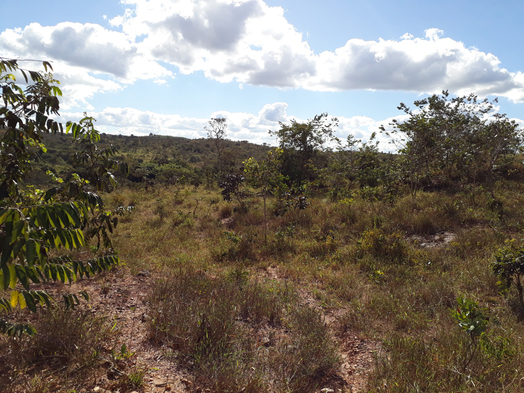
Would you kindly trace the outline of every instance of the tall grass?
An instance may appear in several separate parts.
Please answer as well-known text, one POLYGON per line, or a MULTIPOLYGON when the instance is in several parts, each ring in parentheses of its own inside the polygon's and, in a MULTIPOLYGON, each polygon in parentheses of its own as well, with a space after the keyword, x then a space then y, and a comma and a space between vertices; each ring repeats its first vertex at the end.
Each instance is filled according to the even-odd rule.
POLYGON ((335 344, 317 311, 299 303, 297 295, 292 287, 273 283, 256 283, 239 274, 222 277, 211 277, 204 272, 182 271, 156 283, 149 297, 152 317, 149 329, 153 339, 168 346, 177 352, 185 365, 192 368, 199 383, 218 392, 245 391, 261 392, 273 385, 274 391, 305 392, 313 391, 337 371, 338 360, 335 344))

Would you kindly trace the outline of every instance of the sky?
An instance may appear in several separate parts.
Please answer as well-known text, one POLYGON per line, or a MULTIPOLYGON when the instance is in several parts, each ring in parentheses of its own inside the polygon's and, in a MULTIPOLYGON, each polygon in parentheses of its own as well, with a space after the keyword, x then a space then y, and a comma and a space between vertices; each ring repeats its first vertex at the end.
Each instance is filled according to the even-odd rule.
MULTIPOLYGON (((524 25, 521 21, 524 11, 523 0, 442 0, 438 1, 398 0, 150 0, 0 0, 0 58, 49 60, 63 93, 60 112, 63 120, 79 120, 84 112, 97 119, 97 128, 102 132, 136 136, 158 134, 197 138, 206 137, 205 127, 211 118, 224 117, 228 119, 228 139, 275 144, 267 130, 278 130, 280 122, 305 121, 322 112, 339 118, 338 136, 343 139, 350 135, 365 141, 382 126, 404 116, 397 108, 401 101, 412 107, 413 101, 447 90, 454 95, 477 94, 479 98, 498 99, 496 110, 524 125, 524 25)), ((42 70, 41 62, 19 61, 22 68, 42 70)), ((385 135, 379 135, 383 150, 387 150, 385 135)))

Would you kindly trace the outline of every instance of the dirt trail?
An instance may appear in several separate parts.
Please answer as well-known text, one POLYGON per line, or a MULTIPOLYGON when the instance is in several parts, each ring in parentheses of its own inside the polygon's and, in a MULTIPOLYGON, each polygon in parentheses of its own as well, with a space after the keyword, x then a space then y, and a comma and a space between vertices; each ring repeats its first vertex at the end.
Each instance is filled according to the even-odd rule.
MULTIPOLYGON (((339 375, 342 379, 346 389, 353 393, 366 391, 367 377, 373 367, 373 353, 379 350, 379 345, 375 342, 361 338, 356 333, 349 330, 342 329, 339 322, 339 318, 344 314, 345 309, 327 310, 321 306, 319 300, 315 299, 311 292, 304 288, 300 288, 299 294, 305 304, 317 310, 322 315, 325 322, 330 328, 334 338, 339 344, 339 352, 341 360, 341 370, 339 375)), ((273 266, 266 269, 268 278, 276 280, 282 280, 278 266, 273 266)))
MULTIPOLYGON (((147 270, 134 276, 126 273, 123 268, 119 271, 73 284, 72 291, 87 290, 91 298, 88 307, 95 313, 108 316, 114 334, 112 342, 107 344, 100 367, 91 374, 91 381, 82 381, 81 386, 75 387, 78 392, 87 392, 105 393, 125 390, 121 384, 122 376, 143 372, 143 386, 129 389, 127 391, 159 393, 164 392, 207 392, 194 385, 192 377, 186 370, 178 366, 170 349, 154 343, 149 336, 147 327, 148 315, 147 294, 156 277, 147 270), (121 353, 122 345, 125 345, 125 352, 121 353)), ((323 316, 340 348, 341 365, 337 384, 341 387, 338 391, 360 392, 365 391, 367 376, 373 367, 373 352, 378 349, 377 344, 359 337, 354 332, 341 330, 337 320, 344 310, 326 311, 306 288, 298 291, 304 303, 318 310, 323 316)), ((278 267, 269 267, 264 274, 269 279, 282 280, 278 267)), ((322 389, 321 392, 329 392, 333 389, 322 389)))
POLYGON ((186 374, 184 370, 177 367, 175 362, 169 357, 170 350, 154 344, 150 339, 147 331, 148 311, 146 297, 154 278, 147 270, 135 276, 128 275, 118 276, 109 274, 105 280, 85 280, 78 284, 89 292, 91 297, 90 304, 95 312, 108 315, 114 330, 115 336, 112 350, 120 355, 121 346, 125 344, 129 357, 115 361, 109 358, 103 365, 106 370, 105 375, 101 375, 93 382, 94 386, 79 391, 104 393, 118 390, 117 380, 124 373, 130 373, 144 370, 145 374, 143 378, 144 384, 143 388, 136 388, 136 391, 147 392, 193 392, 191 377, 186 374))

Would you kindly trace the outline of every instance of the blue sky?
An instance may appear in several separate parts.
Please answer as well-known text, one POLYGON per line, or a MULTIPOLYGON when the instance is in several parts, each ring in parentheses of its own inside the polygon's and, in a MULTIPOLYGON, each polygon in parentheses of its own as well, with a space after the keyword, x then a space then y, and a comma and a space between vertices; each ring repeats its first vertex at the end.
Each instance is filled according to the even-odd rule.
MULTIPOLYGON (((499 111, 524 124, 524 77, 522 73, 524 1, 444 0, 438 2, 374 0, 151 0, 47 0, 20 0, 13 2, 0 0, 0 57, 51 60, 64 94, 61 113, 64 119, 78 119, 85 110, 98 119, 98 129, 106 132, 138 135, 156 133, 196 138, 205 136, 204 126, 211 117, 228 117, 230 138, 272 143, 268 129, 278 129, 278 121, 305 120, 325 111, 340 119, 339 136, 353 135, 365 139, 381 125, 400 115, 397 106, 446 89, 458 95, 474 93, 483 98, 499 97, 499 111)), ((36 68, 39 64, 23 62, 25 68, 36 68)))

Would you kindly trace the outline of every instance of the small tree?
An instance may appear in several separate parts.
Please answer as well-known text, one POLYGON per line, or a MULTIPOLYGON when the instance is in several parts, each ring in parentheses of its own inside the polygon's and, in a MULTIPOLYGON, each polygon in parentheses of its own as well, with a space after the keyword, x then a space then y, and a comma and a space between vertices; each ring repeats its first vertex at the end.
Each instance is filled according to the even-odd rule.
POLYGON ((207 132, 208 138, 213 141, 217 150, 217 167, 218 171, 222 171, 222 161, 223 143, 224 139, 225 141, 227 128, 228 126, 226 118, 213 118, 208 122, 210 127, 203 127, 207 132))
POLYGON ((326 149, 326 143, 330 141, 338 141, 334 134, 334 130, 338 125, 338 118, 328 118, 327 112, 315 117, 306 123, 302 123, 292 120, 290 126, 281 122, 279 131, 269 131, 270 135, 276 136, 282 153, 281 160, 281 173, 285 176, 291 184, 297 186, 306 181, 312 181, 316 179, 315 173, 316 168, 320 166, 320 153, 326 149))
MULTIPOLYGON (((46 151, 43 134, 63 132, 63 126, 51 118, 58 114, 60 90, 50 75, 18 68, 18 61, 0 58, 0 80, 3 104, 0 108, 0 164, 2 170, 0 174, 0 289, 9 294, 8 298, 0 297, 0 311, 8 312, 18 306, 36 312, 38 304, 50 306, 52 299, 48 292, 32 289, 32 284, 54 281, 69 282, 106 270, 119 263, 118 257, 112 252, 109 234, 118 221, 111 213, 104 211, 102 199, 94 192, 89 182, 76 175, 69 181, 65 182, 49 172, 50 177, 58 184, 46 190, 40 190, 25 182, 36 158, 35 150, 46 151), (88 260, 73 259, 72 253, 57 253, 58 248, 73 251, 82 247, 91 236, 96 236, 107 250, 88 260), (16 84, 15 72, 20 72, 29 86, 24 90, 16 84)), ((94 160, 97 164, 88 168, 89 173, 96 172, 94 186, 101 186, 102 179, 114 180, 109 169, 119 167, 125 170, 125 165, 109 159, 113 151, 101 151, 95 148, 79 153, 79 160, 83 162, 94 160)), ((92 118, 84 118, 79 124, 68 123, 66 129, 77 140, 84 140, 86 145, 94 146, 101 136, 93 127, 92 118)), ((0 318, 0 332, 16 336, 26 333, 32 334, 36 331, 32 326, 0 318)), ((72 307, 78 303, 78 295, 66 293, 64 300, 67 306, 72 307)), ((44 70, 51 69, 51 64, 44 62, 44 70)), ((83 291, 81 296, 88 297, 83 291)))
POLYGON ((240 212, 247 212, 247 209, 244 202, 248 195, 243 189, 243 185, 245 178, 242 174, 228 173, 224 178, 219 184, 219 187, 223 189, 221 193, 225 201, 230 202, 233 200, 233 196, 237 200, 238 204, 238 208, 240 212))
POLYGON ((492 268, 493 272, 499 279, 498 283, 502 290, 509 290, 512 285, 516 287, 521 305, 524 306, 524 291, 521 279, 524 275, 524 247, 519 247, 514 244, 514 240, 511 240, 507 246, 498 250, 495 256, 496 261, 492 263, 492 268))
POLYGON ((245 176, 248 182, 253 188, 261 190, 260 194, 263 198, 264 220, 264 235, 265 243, 267 243, 267 198, 273 191, 284 188, 284 177, 280 172, 280 158, 282 155, 282 149, 275 149, 267 152, 265 159, 260 161, 250 158, 243 163, 245 176))
POLYGON ((480 340, 488 341, 489 340, 485 334, 489 320, 484 311, 480 308, 478 302, 462 296, 457 299, 458 307, 451 310, 451 314, 457 323, 460 329, 469 335, 469 342, 464 351, 464 357, 461 371, 464 373, 476 354, 480 340))
MULTIPOLYGON (((492 193, 493 181, 493 171, 500 157, 515 154, 521 143, 520 131, 516 123, 507 119, 505 115, 493 113, 494 106, 497 101, 479 100, 473 95, 451 98, 445 90, 441 95, 433 95, 414 103, 416 109, 412 110, 402 102, 398 108, 410 117, 404 122, 393 121, 392 125, 396 143, 403 160, 403 167, 407 177, 414 184, 424 183, 432 185, 451 183, 455 181, 475 181, 484 178, 492 193)), ((381 131, 385 132, 384 126, 381 131)))

